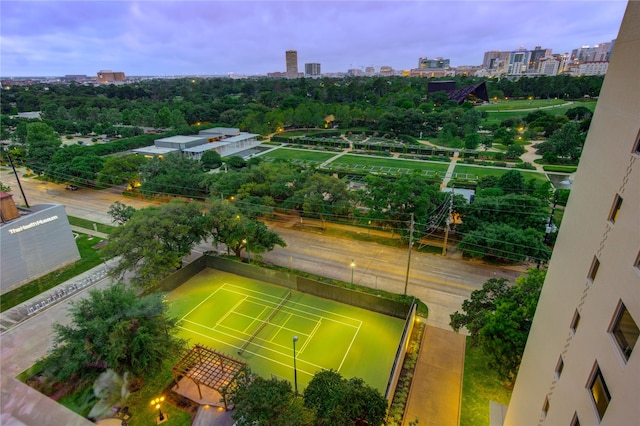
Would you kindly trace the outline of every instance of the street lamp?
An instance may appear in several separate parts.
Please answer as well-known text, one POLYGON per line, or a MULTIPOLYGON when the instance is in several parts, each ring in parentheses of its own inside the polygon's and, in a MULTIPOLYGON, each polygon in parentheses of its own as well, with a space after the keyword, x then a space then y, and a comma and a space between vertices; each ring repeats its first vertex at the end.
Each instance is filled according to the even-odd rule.
POLYGON ((353 259, 352 260, 350 265, 351 269, 351 284, 353 287, 354 273, 355 263, 353 259))
POLYGON ((298 336, 293 336, 293 353, 294 373, 294 384, 295 394, 297 397, 298 393, 297 378, 296 355, 296 343, 298 340, 298 336))
POLYGON ((247 250, 248 256, 248 264, 250 264, 250 250, 249 246, 248 241, 247 239, 243 239, 242 241, 245 246, 247 250))
POLYGON ((161 406, 160 403, 164 401, 166 397, 162 396, 157 398, 156 398, 151 401, 151 405, 155 407, 158 411, 158 415, 157 424, 159 424, 165 421, 168 417, 163 414, 161 410, 161 406))

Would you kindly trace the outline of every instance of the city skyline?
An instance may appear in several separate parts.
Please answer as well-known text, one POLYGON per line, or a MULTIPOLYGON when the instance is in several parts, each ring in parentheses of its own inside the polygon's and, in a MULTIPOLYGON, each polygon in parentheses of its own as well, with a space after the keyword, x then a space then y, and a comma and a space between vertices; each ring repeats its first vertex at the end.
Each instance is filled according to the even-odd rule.
POLYGON ((349 69, 390 66, 397 70, 416 68, 420 57, 442 57, 451 59, 451 66, 480 65, 485 51, 540 47, 553 49, 553 53, 570 53, 572 49, 611 41, 616 36, 627 2, 623 1, 369 1, 330 2, 298 1, 261 1, 257 2, 197 1, 122 1, 64 1, 60 2, 4 1, 0 2, 0 77, 35 76, 94 75, 101 70, 123 71, 128 75, 224 75, 230 72, 242 75, 259 75, 286 71, 284 51, 297 50, 299 64, 320 63, 324 73, 345 72, 349 69))

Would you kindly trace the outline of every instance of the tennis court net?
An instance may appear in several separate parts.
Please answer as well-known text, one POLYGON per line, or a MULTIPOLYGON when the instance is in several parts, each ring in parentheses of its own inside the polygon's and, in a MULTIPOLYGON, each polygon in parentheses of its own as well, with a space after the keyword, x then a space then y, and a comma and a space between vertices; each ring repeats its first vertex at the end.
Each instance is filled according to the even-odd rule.
POLYGON ((242 355, 242 354, 248 346, 253 340, 275 316, 282 308, 291 297, 291 291, 289 291, 279 303, 266 320, 263 321, 252 335, 246 340, 242 346, 238 351, 238 355, 242 355))

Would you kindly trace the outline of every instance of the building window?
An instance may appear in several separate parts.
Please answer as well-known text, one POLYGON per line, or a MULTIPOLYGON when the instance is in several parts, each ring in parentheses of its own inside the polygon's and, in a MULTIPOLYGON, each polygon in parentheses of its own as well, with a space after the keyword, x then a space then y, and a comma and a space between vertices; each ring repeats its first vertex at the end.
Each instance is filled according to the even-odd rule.
POLYGON ((622 203, 623 199, 617 194, 616 194, 609 216, 609 221, 613 223, 615 223, 618 217, 622 203))
POLYGON ((556 380, 558 380, 560 377, 561 376, 564 365, 564 360, 563 362, 562 356, 560 356, 556 366, 555 372, 556 376, 556 380))
POLYGON ((546 418, 547 415, 550 407, 549 401, 547 396, 545 398, 542 409, 543 418, 546 418))
POLYGON ((625 303, 620 302, 614 321, 610 330, 609 331, 613 337, 625 360, 627 362, 631 354, 638 339, 640 332, 639 328, 624 304, 625 303))
POLYGON ((570 330, 574 335, 577 329, 580 321, 580 315, 578 311, 576 310, 573 317, 570 326, 570 330))
POLYGON ((602 420, 605 413, 611 400, 611 396, 608 389, 600 368, 596 363, 594 371, 589 381, 588 388, 592 397, 599 420, 602 420))
POLYGON ((594 256, 589 272, 588 276, 589 280, 593 282, 595 279, 598 272, 599 266, 600 268, 600 263, 597 257, 594 256))
POLYGON ((580 426, 580 422, 576 412, 574 412, 574 414, 570 424, 570 426, 580 426))

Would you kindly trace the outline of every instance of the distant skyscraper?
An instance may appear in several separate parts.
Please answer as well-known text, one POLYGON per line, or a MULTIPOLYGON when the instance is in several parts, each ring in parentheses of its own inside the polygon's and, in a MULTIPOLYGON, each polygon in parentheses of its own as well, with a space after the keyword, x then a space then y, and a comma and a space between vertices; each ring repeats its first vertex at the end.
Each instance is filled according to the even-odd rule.
POLYGON ((297 51, 293 50, 287 50, 286 53, 286 72, 287 78, 298 78, 298 66, 297 51))
POLYGON ((610 426, 639 424, 640 411, 640 257, 640 104, 637 99, 640 88, 637 65, 640 61, 640 1, 629 1, 621 26, 617 44, 601 90, 596 111, 592 119, 574 182, 532 324, 506 417, 504 426, 537 425, 589 425, 610 426))
POLYGON ((306 63, 305 66, 305 76, 314 77, 320 76, 321 74, 321 65, 318 63, 306 63))

